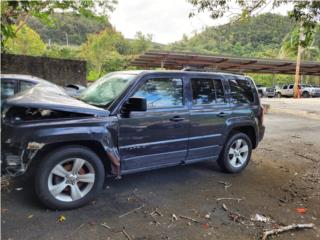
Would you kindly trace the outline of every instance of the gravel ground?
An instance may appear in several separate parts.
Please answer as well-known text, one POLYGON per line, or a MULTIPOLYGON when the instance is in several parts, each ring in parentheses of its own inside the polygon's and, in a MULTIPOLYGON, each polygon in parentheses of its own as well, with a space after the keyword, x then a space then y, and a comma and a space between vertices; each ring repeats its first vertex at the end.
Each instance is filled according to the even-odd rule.
POLYGON ((297 108, 297 100, 285 100, 284 105, 274 100, 265 99, 264 102, 271 104, 271 111, 266 116, 265 123, 267 127, 265 138, 254 152, 248 167, 243 173, 235 175, 221 173, 215 163, 206 162, 185 166, 181 166, 125 176, 120 180, 110 179, 106 188, 96 202, 77 210, 57 212, 44 209, 35 198, 30 182, 18 179, 2 190, 1 223, 1 239, 124 239, 256 239, 260 239, 262 231, 282 224, 303 223, 315 223, 315 229, 288 232, 277 235, 274 239, 320 239, 320 120, 320 113, 301 113, 308 108, 320 110, 320 99, 312 99, 313 103, 305 103, 307 99, 303 99, 297 108), (273 219, 270 223, 256 222, 249 219, 256 214, 260 214, 273 219), (305 214, 297 213, 297 208, 306 208, 305 214), (238 198, 242 200, 222 200, 218 198, 238 198), (66 219, 61 222, 57 221, 62 216, 66 219), (223 204, 228 210, 222 208, 223 204))

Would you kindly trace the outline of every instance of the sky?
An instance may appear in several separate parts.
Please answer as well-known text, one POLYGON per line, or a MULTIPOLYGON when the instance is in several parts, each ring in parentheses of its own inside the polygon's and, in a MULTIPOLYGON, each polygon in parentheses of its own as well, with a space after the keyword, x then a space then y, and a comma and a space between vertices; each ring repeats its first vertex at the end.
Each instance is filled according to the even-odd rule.
MULTIPOLYGON (((194 7, 186 1, 188 0, 118 0, 118 3, 114 12, 110 14, 111 22, 115 28, 123 34, 127 38, 134 38, 136 32, 140 31, 146 34, 152 34, 154 42, 164 43, 165 44, 180 40, 185 33, 188 37, 194 34, 194 32, 200 32, 207 26, 215 26, 227 23, 230 19, 227 17, 222 18, 224 19, 214 20, 209 17, 209 13, 205 13, 197 14, 194 18, 189 18, 189 14, 194 7)), ((288 10, 290 10, 291 6, 283 6, 273 11, 270 3, 260 12, 272 12, 282 14, 286 14, 288 10)), ((234 9, 235 13, 238 9, 234 9)))

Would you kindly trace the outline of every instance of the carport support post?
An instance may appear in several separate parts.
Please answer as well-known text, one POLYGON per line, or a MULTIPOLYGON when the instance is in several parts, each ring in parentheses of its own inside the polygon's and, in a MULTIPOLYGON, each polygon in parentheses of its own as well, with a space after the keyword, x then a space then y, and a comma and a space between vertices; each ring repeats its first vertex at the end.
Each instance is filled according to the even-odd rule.
POLYGON ((297 54, 296 69, 295 77, 294 92, 294 97, 296 98, 300 98, 299 84, 300 82, 300 71, 301 55, 303 51, 303 48, 301 43, 305 40, 304 30, 303 26, 303 22, 301 21, 300 31, 299 40, 298 50, 297 54))

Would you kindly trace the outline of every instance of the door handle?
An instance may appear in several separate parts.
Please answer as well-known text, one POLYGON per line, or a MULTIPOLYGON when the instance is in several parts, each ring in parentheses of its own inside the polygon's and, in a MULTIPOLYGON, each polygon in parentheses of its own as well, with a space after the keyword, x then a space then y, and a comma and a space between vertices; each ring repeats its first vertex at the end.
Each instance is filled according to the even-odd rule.
POLYGON ((174 117, 169 119, 170 121, 177 122, 185 120, 186 119, 179 116, 174 116, 174 117))
POLYGON ((219 112, 221 113, 217 114, 218 117, 224 117, 230 115, 230 113, 223 112, 219 112))

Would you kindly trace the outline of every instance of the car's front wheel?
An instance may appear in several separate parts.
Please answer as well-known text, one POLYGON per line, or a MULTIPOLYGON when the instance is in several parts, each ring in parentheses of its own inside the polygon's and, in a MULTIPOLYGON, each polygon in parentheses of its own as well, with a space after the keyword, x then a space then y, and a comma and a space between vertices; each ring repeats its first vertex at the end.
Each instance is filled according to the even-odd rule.
POLYGON ((224 147, 218 160, 218 163, 220 167, 221 167, 223 171, 231 173, 238 173, 245 169, 251 157, 252 149, 252 144, 250 139, 246 134, 242 133, 236 133, 232 135, 231 135, 227 141, 224 147))
POLYGON ((76 208, 84 205, 93 200, 100 192, 103 186, 105 174, 104 167, 98 156, 88 148, 80 146, 70 146, 57 149, 49 154, 46 158, 41 161, 37 169, 35 177, 35 188, 37 196, 44 205, 52 209, 56 209, 63 210, 76 208))
POLYGON ((310 96, 309 92, 306 92, 306 91, 302 93, 303 98, 309 98, 310 96))

